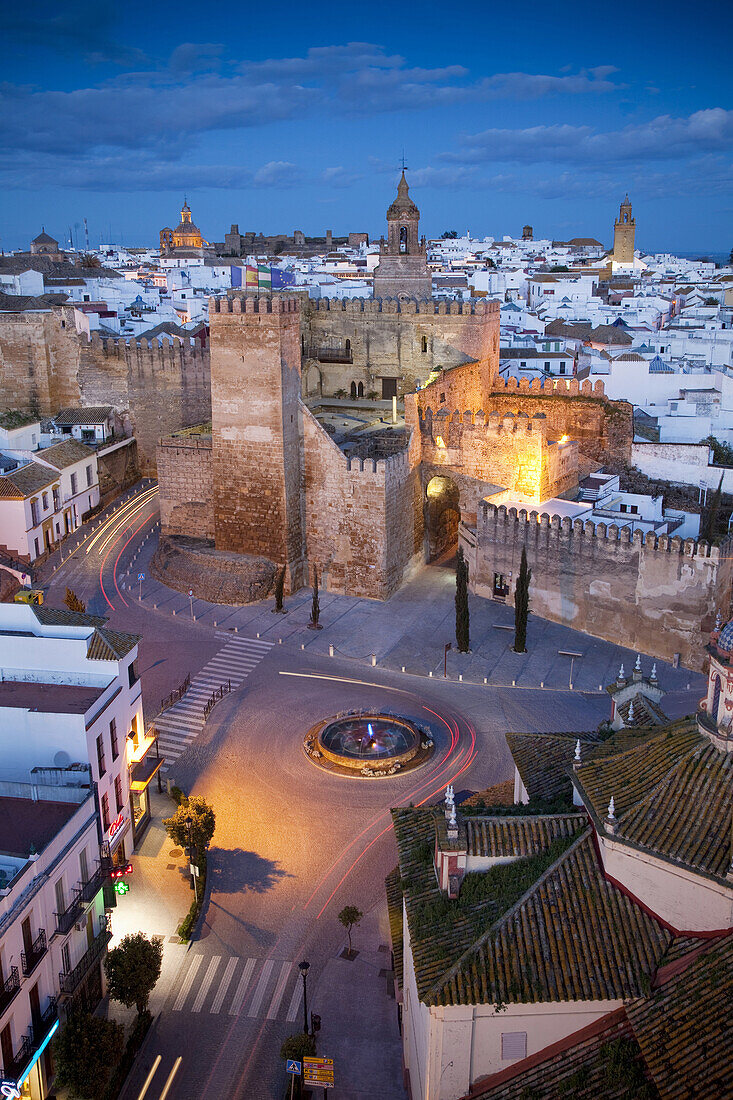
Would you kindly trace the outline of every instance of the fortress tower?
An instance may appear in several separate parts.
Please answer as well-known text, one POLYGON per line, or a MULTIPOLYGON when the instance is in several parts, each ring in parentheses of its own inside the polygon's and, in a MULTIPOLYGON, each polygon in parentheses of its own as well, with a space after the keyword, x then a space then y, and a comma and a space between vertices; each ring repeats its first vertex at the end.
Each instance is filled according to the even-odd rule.
POLYGON ((432 295, 431 276, 427 266, 425 238, 419 239, 419 210, 409 195, 409 189, 403 168, 397 195, 387 211, 388 235, 386 243, 382 238, 380 249, 380 262, 374 273, 373 296, 377 298, 429 299, 432 295))
POLYGON ((286 586, 291 591, 305 583, 304 536, 301 509, 301 474, 299 408, 300 382, 300 306, 297 299, 276 297, 212 299, 210 315, 212 426, 212 459, 215 549, 260 556, 287 567, 286 586))
POLYGON ((612 259, 616 263, 633 265, 634 261, 635 235, 635 223, 632 213, 632 207, 627 193, 624 200, 621 204, 619 216, 614 225, 614 243, 612 259))

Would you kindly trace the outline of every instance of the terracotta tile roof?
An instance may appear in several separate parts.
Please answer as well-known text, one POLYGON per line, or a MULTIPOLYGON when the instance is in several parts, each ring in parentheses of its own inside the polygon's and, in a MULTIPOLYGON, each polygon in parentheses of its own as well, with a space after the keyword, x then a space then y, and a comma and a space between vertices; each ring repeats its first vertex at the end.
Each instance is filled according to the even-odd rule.
POLYGON ((597 735, 592 733, 563 733, 547 734, 525 733, 506 733, 506 739, 517 769, 530 798, 549 800, 563 798, 569 802, 572 797, 572 784, 570 778, 570 771, 574 757, 576 741, 580 738, 582 757, 586 755, 586 746, 592 744, 597 735))
POLYGON ((492 925, 421 998, 428 1003, 442 1005, 519 1002, 572 1001, 629 998, 640 994, 655 971, 671 937, 669 932, 602 876, 590 830, 585 831, 535 883, 511 909, 492 925))
POLYGON ((39 453, 39 457, 57 470, 62 470, 82 460, 91 458, 94 454, 94 450, 74 439, 68 439, 44 449, 39 453))
POLYGON ((637 1063, 640 1079, 647 1078, 647 1089, 644 1100, 657 1100, 659 1094, 655 1086, 649 1082, 647 1069, 625 1012, 621 1009, 605 1016, 596 1024, 582 1029, 572 1041, 552 1045, 543 1059, 540 1054, 526 1059, 477 1083, 463 1100, 548 1100, 563 1097, 573 1100, 628 1100, 631 1096, 627 1074, 612 1073, 613 1055, 622 1050, 626 1066, 631 1058, 637 1063))
POLYGON ((636 695, 622 703, 617 704, 617 709, 627 726, 646 727, 667 725, 669 721, 668 717, 655 702, 638 692, 636 695), (633 720, 630 716, 630 706, 633 701, 633 720))
MULTIPOLYGON (((432 859, 436 817, 440 810, 412 808, 392 811, 399 853, 399 864, 419 998, 426 1004, 462 1004, 588 1000, 639 996, 671 939, 670 934, 604 878, 598 865, 590 828, 573 841, 561 836, 538 854, 465 877, 458 900, 450 900, 438 890, 432 859), (490 893, 466 890, 481 878, 490 893)), ((566 822, 575 815, 560 815, 566 822)))
POLYGON ((636 1001, 627 1006, 627 1014, 645 1060, 664 1100, 719 1100, 733 1095, 733 1026, 731 1012, 733 1001, 733 937, 728 936, 695 958, 685 970, 671 978, 650 997, 636 1001))
POLYGON ((107 618, 73 611, 63 608, 55 608, 46 604, 41 605, 29 605, 38 621, 44 625, 88 626, 97 627, 102 626, 107 622, 107 618))
POLYGON ((94 631, 89 640, 87 654, 87 659, 106 660, 119 660, 131 651, 140 641, 140 635, 116 632, 100 626, 94 631))
POLYGON ((58 474, 54 473, 47 467, 35 462, 31 462, 0 478, 0 499, 25 499, 33 495, 57 480, 58 474))
POLYGON ((587 824, 587 816, 583 813, 541 816, 481 817, 466 817, 466 824, 469 855, 480 857, 521 857, 533 855, 546 849, 559 837, 571 837, 587 824))
POLYGON ((400 875, 399 864, 385 879, 388 913, 394 962, 395 976, 400 989, 403 985, 403 898, 400 875))
POLYGON ((104 406, 102 407, 73 407, 61 409, 53 419, 56 426, 68 426, 92 424, 102 424, 108 419, 112 412, 112 406, 104 406))

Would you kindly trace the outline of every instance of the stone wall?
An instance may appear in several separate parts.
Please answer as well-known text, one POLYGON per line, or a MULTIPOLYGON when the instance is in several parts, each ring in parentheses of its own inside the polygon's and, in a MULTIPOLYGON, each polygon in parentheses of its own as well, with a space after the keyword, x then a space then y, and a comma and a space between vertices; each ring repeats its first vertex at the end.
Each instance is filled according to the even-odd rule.
POLYGON ((0 313, 0 407, 32 411, 42 416, 54 415, 61 407, 79 404, 78 370, 79 366, 78 339, 73 320, 73 310, 58 308, 48 311, 8 313, 0 313))
POLYGON ((218 550, 264 556, 287 567, 286 586, 290 592, 305 582, 305 568, 301 506, 300 403, 300 306, 297 298, 236 297, 210 300, 212 428, 215 543, 218 550))
POLYGON ((476 548, 469 547, 471 589, 484 597, 493 595, 494 572, 503 574, 513 591, 524 546, 531 570, 530 607, 534 614, 656 657, 671 661, 678 653, 682 664, 695 670, 703 667, 704 646, 719 609, 726 620, 731 608, 731 541, 718 548, 688 540, 635 532, 632 538, 628 529, 570 520, 511 509, 483 502, 479 509, 476 548))
POLYGON ((307 409, 303 406, 304 485, 307 548, 309 565, 322 571, 324 587, 335 592, 384 600, 398 588, 409 564, 422 550, 422 515, 419 471, 410 467, 406 452, 380 460, 347 459, 307 409))
POLYGON ((304 393, 332 395, 339 389, 349 390, 352 381, 363 384, 365 394, 375 389, 381 397, 381 377, 396 378, 398 394, 406 394, 425 382, 432 370, 495 357, 498 368, 499 332, 499 302, 449 302, 432 300, 423 302, 369 299, 341 300, 320 299, 303 305, 302 348, 308 364, 304 374, 304 393), (348 340, 353 363, 320 362, 312 355, 322 348, 345 352, 348 340))
POLYGON ((208 539, 214 539, 214 522, 212 468, 212 444, 210 438, 181 438, 169 437, 160 441, 157 451, 161 532, 166 535, 183 535, 208 539))

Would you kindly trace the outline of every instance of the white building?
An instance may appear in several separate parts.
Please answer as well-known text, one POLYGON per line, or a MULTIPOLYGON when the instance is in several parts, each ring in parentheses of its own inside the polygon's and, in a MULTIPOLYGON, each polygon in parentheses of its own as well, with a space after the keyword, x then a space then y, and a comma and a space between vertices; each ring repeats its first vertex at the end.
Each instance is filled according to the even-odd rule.
POLYGON ((35 784, 26 791, 22 784, 0 783, 0 1063, 1 1095, 46 1100, 53 1085, 53 1065, 48 1047, 60 1023, 60 1015, 73 1005, 94 1011, 103 994, 102 962, 110 938, 102 888, 107 875, 101 859, 94 795, 89 786, 73 788, 35 784))
POLYGON ((140 681, 137 669, 138 636, 109 630, 104 618, 41 606, 0 603, 0 728, 3 732, 2 776, 10 780, 27 781, 31 768, 65 768, 73 764, 89 765, 98 794, 100 826, 104 849, 115 862, 124 863, 150 819, 147 788, 160 763, 150 751, 155 740, 144 731, 140 681))

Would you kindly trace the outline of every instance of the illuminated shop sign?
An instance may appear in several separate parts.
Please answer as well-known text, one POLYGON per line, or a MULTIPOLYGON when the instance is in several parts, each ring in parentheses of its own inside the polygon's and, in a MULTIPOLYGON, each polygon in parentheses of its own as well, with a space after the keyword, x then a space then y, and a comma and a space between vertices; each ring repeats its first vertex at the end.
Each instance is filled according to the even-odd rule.
POLYGON ((111 841, 114 837, 124 825, 124 812, 121 812, 119 815, 111 824, 108 831, 108 839, 111 841))
POLYGON ((21 1097, 21 1093, 15 1082, 4 1079, 0 1079, 0 1097, 7 1098, 10 1100, 17 1100, 21 1097))

